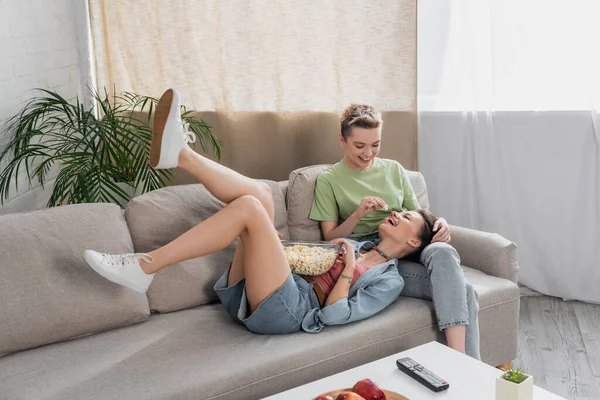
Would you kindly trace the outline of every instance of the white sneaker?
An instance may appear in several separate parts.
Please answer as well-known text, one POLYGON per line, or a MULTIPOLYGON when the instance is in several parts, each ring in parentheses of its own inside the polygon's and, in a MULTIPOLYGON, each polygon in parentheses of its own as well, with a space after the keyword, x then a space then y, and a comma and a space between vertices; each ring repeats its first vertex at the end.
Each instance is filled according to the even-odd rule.
POLYGON ((150 165, 157 169, 165 169, 177 167, 179 154, 184 145, 195 142, 196 137, 193 133, 188 131, 188 124, 182 121, 180 112, 181 100, 181 94, 176 90, 172 89, 168 89, 161 97, 155 110, 152 141, 150 152, 150 165))
POLYGON ((83 257, 87 264, 103 277, 113 282, 127 287, 139 293, 145 293, 153 280, 154 274, 146 274, 142 269, 138 260, 138 257, 149 263, 153 262, 153 258, 147 254, 139 253, 135 253, 114 255, 101 253, 91 250, 85 250, 83 257))

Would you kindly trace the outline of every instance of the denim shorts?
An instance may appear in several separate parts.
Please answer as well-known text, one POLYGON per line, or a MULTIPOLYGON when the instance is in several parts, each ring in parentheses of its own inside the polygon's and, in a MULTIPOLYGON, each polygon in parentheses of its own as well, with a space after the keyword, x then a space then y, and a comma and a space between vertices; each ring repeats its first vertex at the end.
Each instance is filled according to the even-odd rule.
POLYGON ((250 313, 245 287, 245 278, 227 288, 227 282, 231 266, 216 283, 214 289, 227 311, 235 321, 244 325, 253 333, 262 334, 283 334, 301 331, 303 318, 311 308, 319 307, 317 298, 310 284, 298 275, 291 273, 283 285, 276 290, 263 301, 254 312, 250 313))

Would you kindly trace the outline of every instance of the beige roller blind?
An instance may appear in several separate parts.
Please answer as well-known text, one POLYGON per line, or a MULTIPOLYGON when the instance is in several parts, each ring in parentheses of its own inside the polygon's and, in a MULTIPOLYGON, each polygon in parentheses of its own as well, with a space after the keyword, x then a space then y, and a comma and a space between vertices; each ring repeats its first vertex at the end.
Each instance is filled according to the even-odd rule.
POLYGON ((261 1, 89 0, 98 85, 157 97, 168 87, 181 90, 185 105, 199 111, 203 119, 212 124, 215 132, 225 142, 222 163, 251 176, 274 179, 286 179, 290 171, 301 166, 338 161, 343 156, 336 140, 340 112, 351 102, 368 102, 384 111, 384 144, 382 156, 397 159, 410 169, 416 169, 416 0, 376 1, 261 1))

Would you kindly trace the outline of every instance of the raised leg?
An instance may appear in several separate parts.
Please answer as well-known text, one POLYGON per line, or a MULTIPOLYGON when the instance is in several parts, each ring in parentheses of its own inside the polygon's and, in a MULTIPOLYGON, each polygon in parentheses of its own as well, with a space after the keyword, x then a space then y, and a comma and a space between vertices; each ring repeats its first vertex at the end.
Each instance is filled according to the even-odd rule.
MULTIPOLYGON (((235 200, 218 212, 164 246, 149 253, 153 260, 150 264, 141 259, 140 264, 145 273, 151 274, 167 266, 183 261, 219 251, 231 244, 246 228, 252 216, 253 210, 257 205, 266 213, 258 200, 251 196, 242 196, 235 200)), ((271 226, 276 238, 276 230, 271 226)))
MULTIPOLYGON (((247 297, 251 312, 254 312, 263 301, 276 290, 283 285, 290 274, 289 266, 277 232, 261 202, 252 196, 242 196, 217 213, 168 244, 155 251, 148 253, 155 260, 149 264, 143 264, 142 268, 153 268, 145 272, 152 273, 169 265, 188 259, 197 257, 223 249, 231 243, 239 234, 244 251, 236 251, 235 258, 241 274, 245 279, 247 297)), ((231 282, 232 267, 229 273, 231 282)))
MULTIPOLYGON (((142 293, 147 290, 155 272, 169 265, 185 260, 222 250, 229 245, 239 236, 247 237, 246 232, 254 222, 254 218, 267 223, 264 229, 268 230, 275 239, 273 246, 278 246, 280 253, 275 252, 275 256, 279 261, 283 252, 278 235, 273 225, 274 217, 274 205, 270 188, 265 184, 246 177, 230 169, 201 156, 190 149, 186 144, 189 135, 181 125, 179 114, 180 97, 177 91, 168 90, 161 98, 157 107, 150 157, 150 164, 156 168, 170 168, 179 166, 191 173, 217 198, 228 204, 225 208, 166 245, 152 252, 137 258, 133 255, 112 255, 89 250, 84 251, 85 261, 100 274, 111 281, 131 288, 142 293)), ((241 243, 236 250, 229 280, 238 281, 244 277, 245 246, 241 243)), ((289 274, 286 261, 281 266, 289 274)))
MULTIPOLYGON (((179 156, 178 166, 191 174, 201 183, 216 197, 223 202, 228 203, 244 195, 250 195, 259 200, 273 225, 274 221, 274 204, 270 187, 262 182, 256 181, 200 155, 186 145, 182 149, 179 156)), ((237 244, 228 279, 228 286, 232 285, 244 278, 244 246, 242 240, 237 244)))
POLYGON ((231 203, 220 211, 168 244, 148 254, 154 259, 152 263, 141 262, 142 269, 147 273, 153 273, 172 264, 221 250, 233 242, 240 235, 244 251, 236 253, 238 264, 242 274, 246 281, 246 290, 251 313, 255 311, 260 304, 272 293, 284 284, 289 275, 290 271, 284 251, 277 233, 265 209, 259 200, 251 196, 242 196, 231 203))
POLYGON ((272 222, 274 219, 274 205, 271 191, 269 186, 262 182, 247 177, 231 169, 217 163, 193 151, 190 147, 186 145, 182 149, 179 156, 178 166, 191 174, 211 192, 216 197, 223 202, 228 203, 244 195, 251 195, 261 201, 272 222))
MULTIPOLYGON (((265 209, 257 202, 250 221, 246 229, 240 236, 244 251, 242 267, 245 280, 245 285, 250 311, 254 312, 265 299, 285 283, 291 272, 281 242, 265 209)), ((230 273, 230 279, 233 267, 230 273)))
POLYGON ((273 213, 267 203, 272 203, 270 191, 265 185, 242 175, 230 169, 204 157, 194 152, 187 144, 195 141, 195 135, 189 132, 180 117, 181 95, 177 90, 168 89, 159 100, 154 118, 153 134, 149 157, 149 162, 153 167, 163 169, 179 166, 193 175, 216 197, 225 203, 229 203, 238 198, 245 195, 252 195, 262 202, 273 221, 273 213))

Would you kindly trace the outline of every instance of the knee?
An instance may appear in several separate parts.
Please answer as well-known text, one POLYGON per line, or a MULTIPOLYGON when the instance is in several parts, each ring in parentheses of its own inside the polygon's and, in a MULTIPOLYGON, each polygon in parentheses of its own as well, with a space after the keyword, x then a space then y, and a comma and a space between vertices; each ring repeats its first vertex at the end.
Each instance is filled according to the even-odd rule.
POLYGON ((260 181, 255 181, 257 182, 255 193, 253 193, 254 197, 255 197, 262 203, 264 208, 268 211, 274 208, 274 203, 273 199, 272 190, 270 186, 264 182, 260 181))
POLYGON ((460 258, 456 250, 448 243, 436 242, 425 247, 422 252, 420 258, 422 264, 430 268, 434 265, 439 264, 452 265, 460 268, 460 258))
POLYGON ((263 206, 262 202, 256 197, 252 195, 245 195, 238 198, 231 203, 232 206, 239 208, 240 215, 248 222, 259 220, 264 216, 268 217, 267 213, 263 206))
POLYGON ((272 197, 272 191, 270 186, 266 183, 262 181, 257 181, 258 186, 261 193, 270 196, 268 197, 272 197))

